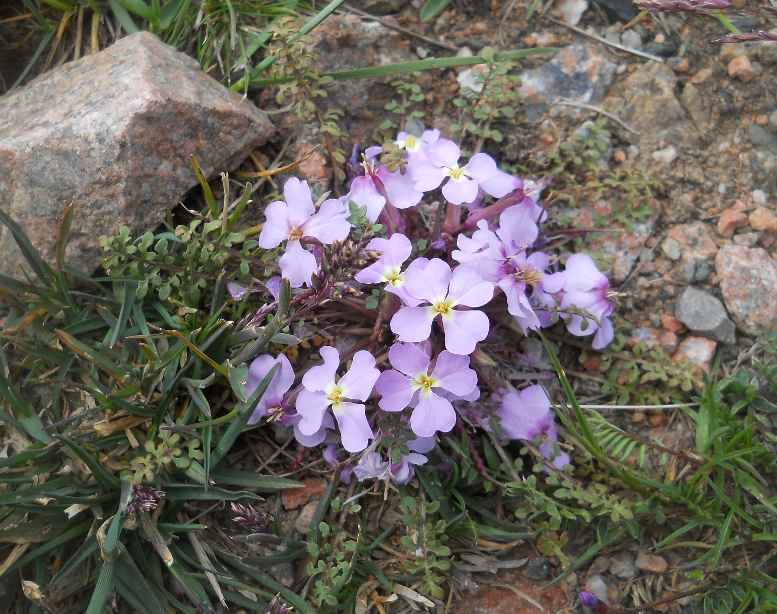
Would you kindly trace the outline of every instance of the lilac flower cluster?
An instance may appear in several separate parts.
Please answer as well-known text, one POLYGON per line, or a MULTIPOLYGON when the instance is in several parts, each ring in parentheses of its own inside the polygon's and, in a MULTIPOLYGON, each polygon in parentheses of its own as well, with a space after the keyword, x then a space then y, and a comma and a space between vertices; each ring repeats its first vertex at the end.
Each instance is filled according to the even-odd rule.
MULTIPOLYGON (((564 269, 559 258, 542 250, 540 226, 547 216, 537 200, 544 184, 526 182, 500 170, 495 160, 483 152, 462 161, 460 148, 433 129, 418 137, 402 132, 392 147, 404 154, 400 166, 378 163, 379 147, 366 150, 363 174, 351 180, 348 193, 340 199, 327 199, 317 208, 306 183, 292 178, 284 186, 285 201, 272 202, 266 209, 267 220, 259 237, 259 245, 267 250, 286 245, 277 265, 294 288, 310 286, 321 268, 319 246, 345 241, 353 228, 348 218, 354 204, 372 225, 380 221, 388 233, 367 243, 363 257, 375 261, 354 273, 346 287, 351 291, 379 283, 387 294, 381 308, 380 321, 387 322, 396 339, 381 362, 387 359, 390 368, 378 369, 375 356, 363 349, 344 356, 338 348, 325 346, 319 351, 323 363, 309 369, 294 390, 295 373, 287 357, 260 356, 251 364, 246 392, 250 395, 275 365, 281 365, 251 418, 252 425, 264 418, 293 428, 296 439, 305 447, 338 440, 350 454, 363 453, 360 461, 349 468, 358 478, 407 482, 435 444, 435 435, 452 431, 457 421, 457 407, 470 407, 480 396, 477 371, 471 366, 471 356, 491 332, 491 322, 484 308, 500 293, 506 296, 507 309, 524 333, 549 325, 559 316, 573 335, 593 335, 593 348, 603 348, 613 339, 611 291, 608 280, 587 254, 567 255, 564 269), (412 227, 411 217, 426 193, 440 188, 448 208, 446 234, 432 246, 435 250, 447 246, 450 259, 420 257, 405 229, 412 227), (410 453, 381 456, 381 439, 391 437, 376 426, 379 418, 399 414, 412 434, 407 442, 410 453), (471 216, 462 223, 460 207, 465 206, 471 216), (489 196, 499 200, 488 206, 483 205, 489 196)), ((560 468, 569 463, 569 456, 559 449, 549 398, 539 385, 517 392, 502 392, 498 412, 504 437, 535 442, 538 450, 560 468)))

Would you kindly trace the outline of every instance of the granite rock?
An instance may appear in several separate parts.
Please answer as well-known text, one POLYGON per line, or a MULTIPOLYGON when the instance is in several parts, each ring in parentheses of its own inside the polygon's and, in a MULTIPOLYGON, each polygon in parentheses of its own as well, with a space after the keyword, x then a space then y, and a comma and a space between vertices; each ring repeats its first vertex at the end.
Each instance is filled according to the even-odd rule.
MULTIPOLYGON (((557 98, 562 97, 590 104, 597 104, 607 92, 615 75, 616 64, 599 53, 596 48, 586 43, 578 42, 561 49, 547 63, 540 67, 522 74, 520 92, 524 100, 527 119, 533 121, 542 118, 557 98)), ((561 106, 562 111, 577 113, 579 110, 561 106)))
POLYGON ((735 245, 727 245, 720 249, 715 261, 722 295, 727 309, 738 328, 749 334, 756 334, 758 324, 777 327, 777 264, 766 251, 760 248, 751 248, 735 245))
POLYGON ((675 317, 696 334, 716 340, 727 345, 732 345, 736 343, 735 325, 729 318, 723 305, 720 300, 708 293, 689 285, 678 300, 675 312, 675 317))
MULTIPOLYGON (((115 233, 122 224, 143 232, 157 226, 167 211, 198 183, 189 158, 194 155, 207 175, 233 168, 272 136, 274 128, 264 113, 202 72, 197 62, 145 31, 123 39, 98 54, 87 56, 43 75, 24 87, 0 98, 0 208, 17 221, 47 262, 55 262, 55 239, 67 206, 74 202, 74 220, 65 259, 70 266, 90 274, 102 261, 97 237, 115 233)), ((9 231, 0 225, 0 273, 23 280, 22 257, 9 231)))
POLYGON ((702 337, 690 336, 681 342, 676 352, 671 356, 676 360, 680 360, 687 357, 693 365, 694 364, 709 372, 715 355, 717 344, 714 340, 702 337))

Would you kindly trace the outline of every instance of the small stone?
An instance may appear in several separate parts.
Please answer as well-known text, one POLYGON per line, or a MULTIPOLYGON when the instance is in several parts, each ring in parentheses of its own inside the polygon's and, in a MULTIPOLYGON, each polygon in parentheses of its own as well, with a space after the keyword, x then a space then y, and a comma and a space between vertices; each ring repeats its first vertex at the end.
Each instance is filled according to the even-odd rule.
POLYGON ((752 198, 754 203, 758 205, 764 205, 766 202, 766 194, 761 189, 757 189, 752 192, 752 198))
POLYGON ((587 0, 556 0, 556 7, 553 12, 561 17, 568 24, 575 26, 579 23, 583 14, 588 9, 588 4, 587 0))
POLYGON ((624 32, 621 36, 621 41, 624 46, 633 49, 641 49, 643 41, 641 36, 635 30, 629 29, 624 32))
POLYGON ((682 244, 677 240, 671 237, 664 240, 661 245, 661 248, 665 255, 672 260, 677 260, 681 257, 683 250, 682 244))
POLYGON ((631 579, 637 575, 637 571, 634 559, 628 552, 619 552, 611 557, 610 573, 618 577, 626 580, 631 579))
POLYGON ((679 344, 679 340, 676 334, 671 332, 666 332, 661 334, 659 338, 661 346, 667 353, 673 353, 677 348, 679 344))
POLYGON ((666 425, 668 421, 667 415, 662 413, 658 413, 650 416, 649 420, 650 424, 654 427, 661 427, 666 425))
POLYGON ((717 345, 715 341, 706 338, 691 336, 684 340, 672 356, 676 360, 686 357, 690 360, 690 362, 699 366, 706 371, 709 371, 714 357, 717 345))
POLYGON ((704 82, 708 80, 712 76, 713 72, 711 68, 704 68, 699 70, 696 74, 691 77, 690 82, 694 84, 699 84, 704 82))
POLYGON ((777 326, 777 264, 764 249, 732 245, 722 247, 716 258, 716 268, 722 295, 729 313, 739 328, 749 334, 755 334, 759 323, 765 326, 777 326))
MULTIPOLYGON (((773 65, 777 64, 777 42, 771 41, 758 41, 757 50, 758 60, 765 65, 773 65)), ((776 33, 774 28, 770 33, 776 33)))
POLYGON ((620 604, 621 599, 621 595, 617 586, 606 580, 601 574, 590 574, 586 579, 585 590, 595 595, 600 600, 611 606, 616 606, 620 604))
POLYGON ((773 155, 777 155, 777 137, 767 131, 763 128, 754 123, 750 123, 747 127, 748 138, 758 147, 766 150, 773 155))
POLYGON ((755 231, 765 231, 772 232, 777 231, 777 216, 769 209, 763 206, 759 206, 748 215, 749 224, 755 231))
POLYGON ((725 43, 720 45, 719 57, 725 64, 736 58, 746 56, 752 56, 753 60, 757 55, 757 51, 755 46, 750 43, 725 43))
POLYGON ((283 507, 288 510, 295 509, 304 505, 310 501, 320 499, 326 489, 328 484, 325 480, 310 477, 302 480, 303 487, 293 489, 289 489, 282 491, 281 496, 283 507))
POLYGON ((667 62, 672 69, 676 72, 680 73, 684 73, 688 71, 690 67, 690 63, 688 59, 684 57, 682 58, 674 56, 669 58, 667 62))
POLYGON ((721 182, 719 184, 717 189, 718 193, 722 195, 726 193, 728 188, 726 184, 721 182))
POLYGON ((650 326, 638 326, 633 329, 627 341, 627 347, 634 347, 643 342, 648 349, 652 349, 660 345, 659 336, 659 332, 650 326))
POLYGON ((729 318, 722 302, 713 296, 690 285, 678 299, 675 311, 675 316, 694 333, 719 341, 727 345, 734 345, 736 341, 735 325, 729 318))
POLYGON ((640 423, 644 421, 647 417, 645 413, 641 411, 636 411, 632 414, 632 418, 631 418, 633 423, 640 423))
POLYGON ((655 161, 664 163, 669 164, 674 161, 677 157, 677 152, 675 148, 671 145, 663 149, 652 152, 651 156, 655 161))
POLYGON ((552 33, 541 33, 536 35, 537 41, 536 46, 540 48, 544 48, 556 46, 558 42, 558 39, 556 35, 552 33))
POLYGON ((598 556, 593 562, 589 568, 588 575, 606 573, 609 568, 611 563, 611 559, 607 556, 598 556))
POLYGON ((749 82, 751 80, 756 76, 756 72, 751 64, 750 60, 746 55, 742 55, 731 60, 728 64, 727 70, 730 77, 736 78, 745 83, 749 82))
POLYGON ((291 587, 295 580, 295 573, 293 564, 289 561, 273 565, 268 568, 268 573, 277 581, 285 587, 291 587))
POLYGON ((626 160, 626 156, 625 152, 621 150, 618 150, 613 153, 613 158, 616 162, 621 163, 625 161, 626 160))
POLYGON ((756 123, 760 126, 765 126, 768 124, 769 118, 766 114, 761 114, 756 117, 756 123))
POLYGON ((717 230, 719 235, 726 238, 729 238, 733 236, 736 229, 748 224, 748 216, 744 212, 732 209, 726 209, 722 212, 717 225, 717 230))
POLYGON ((523 577, 529 580, 536 581, 544 580, 550 573, 550 567, 547 556, 542 555, 531 559, 526 565, 522 573, 523 577))
POLYGON ((556 140, 554 136, 550 134, 544 134, 540 136, 540 140, 543 144, 544 145, 548 146, 552 145, 555 141, 556 140))
POLYGON ((529 35, 524 38, 523 41, 527 48, 532 48, 536 46, 537 42, 537 37, 533 35, 529 35))
POLYGON ((666 42, 666 38, 663 33, 658 33, 653 39, 655 43, 660 43, 658 44, 664 43, 666 42))
POLYGON ((308 503, 303 507, 295 523, 295 527, 298 532, 303 535, 307 535, 311 528, 311 523, 317 506, 320 501, 316 500, 308 503))
POLYGON ((769 127, 773 129, 777 129, 777 110, 774 110, 769 117, 769 119, 768 123, 769 127))
POLYGON ((668 565, 667 561, 659 555, 651 554, 645 554, 641 552, 637 554, 636 563, 636 567, 641 570, 656 573, 662 573, 666 572, 668 565))
POLYGON ((660 317, 662 326, 667 331, 672 333, 681 334, 687 332, 686 326, 677 318, 663 312, 660 317))
POLYGON ((735 234, 733 238, 734 244, 743 246, 748 247, 753 247, 759 243, 760 237, 759 233, 749 232, 747 233, 735 234))

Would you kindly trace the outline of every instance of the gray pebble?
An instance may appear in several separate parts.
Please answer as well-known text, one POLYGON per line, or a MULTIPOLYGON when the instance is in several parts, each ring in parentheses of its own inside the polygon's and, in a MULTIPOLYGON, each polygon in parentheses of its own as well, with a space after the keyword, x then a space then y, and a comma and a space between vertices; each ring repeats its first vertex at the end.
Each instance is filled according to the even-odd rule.
POLYGON ((763 128, 754 123, 750 123, 747 128, 748 135, 750 139, 757 147, 761 147, 767 150, 774 155, 777 155, 777 137, 771 134, 763 128))
POLYGON ((769 127, 773 129, 777 129, 777 110, 774 110, 769 117, 769 127))
POLYGON ((728 345, 734 345, 736 342, 735 325, 729 318, 722 302, 710 294, 691 286, 685 290, 678 300, 675 309, 675 316, 692 331, 698 335, 712 339, 728 345))
POLYGON ((623 45, 629 48, 636 49, 641 49, 642 45, 642 37, 635 31, 630 29, 625 32, 621 35, 621 41, 623 45))
POLYGON ((622 579, 631 579, 637 575, 637 570, 634 557, 624 551, 611 556, 610 573, 622 579))
POLYGON ((529 580, 536 581, 543 580, 549 576, 550 572, 550 566, 548 562, 548 558, 545 556, 539 556, 529 561, 522 573, 523 577, 529 580))
POLYGON ((678 260, 681 256, 683 251, 683 247, 681 243, 675 239, 670 237, 664 240, 661 245, 661 248, 665 255, 672 260, 678 260))

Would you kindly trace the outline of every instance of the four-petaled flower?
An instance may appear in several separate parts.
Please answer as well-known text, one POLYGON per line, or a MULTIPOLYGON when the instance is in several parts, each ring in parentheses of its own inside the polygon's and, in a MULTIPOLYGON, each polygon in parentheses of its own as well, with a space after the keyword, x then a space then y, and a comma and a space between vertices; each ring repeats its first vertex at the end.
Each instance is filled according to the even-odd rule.
POLYGON ((331 199, 324 201, 316 213, 308 183, 292 177, 284 186, 284 194, 286 201, 274 201, 265 208, 266 221, 258 239, 259 246, 265 249, 271 249, 278 246, 285 240, 287 241, 285 254, 278 260, 283 276, 289 278, 292 287, 298 287, 310 282, 312 276, 318 268, 314 255, 303 248, 301 242, 302 238, 315 239, 326 245, 343 240, 348 236, 351 226, 347 219, 347 206, 337 199, 331 199))
POLYGON ((421 269, 407 271, 405 278, 405 290, 413 297, 429 304, 425 306, 406 306, 400 309, 391 320, 391 329, 403 342, 421 342, 429 337, 433 320, 440 315, 445 335, 445 348, 453 354, 467 355, 473 352, 478 341, 485 339, 489 330, 489 319, 482 311, 464 311, 455 307, 478 307, 487 303, 493 297, 493 284, 483 280, 477 270, 465 265, 458 266, 452 273, 448 264, 439 259, 432 259, 421 269))
POLYGON ((258 403, 247 424, 256 424, 264 417, 268 417, 272 420, 281 418, 288 409, 284 396, 292 386, 295 377, 293 369, 288 359, 283 353, 276 358, 269 355, 258 356, 250 365, 248 380, 245 387, 247 396, 250 397, 276 364, 280 365, 258 403))
POLYGON ((449 432, 456 423, 456 414, 451 402, 441 395, 446 391, 461 397, 472 392, 477 387, 477 374, 469 366, 469 357, 454 354, 443 350, 438 357, 432 373, 428 373, 431 360, 421 349, 412 345, 394 344, 389 351, 390 364, 397 370, 384 371, 377 380, 376 389, 382 396, 378 404, 382 410, 393 412, 401 411, 409 405, 415 405, 410 420, 410 426, 414 433, 420 437, 430 437, 437 432, 449 432))
POLYGON ((410 170, 416 183, 416 189, 426 192, 436 188, 448 177, 449 181, 442 187, 442 193, 449 202, 455 205, 472 203, 477 198, 479 189, 498 199, 516 188, 516 179, 499 170, 494 160, 488 154, 482 153, 475 154, 464 167, 459 167, 460 149, 455 143, 444 139, 424 149, 426 160, 418 163, 410 170))
POLYGON ((336 373, 340 363, 339 353, 334 347, 324 346, 319 350, 325 364, 311 368, 302 379, 303 389, 297 398, 296 407, 297 411, 302 417, 298 425, 301 433, 305 435, 311 435, 319 431, 324 420, 326 409, 330 406, 340 428, 342 443, 346 450, 353 453, 363 450, 374 435, 366 417, 365 404, 352 402, 353 400, 364 401, 368 398, 379 375, 379 371, 375 367, 375 358, 364 350, 354 353, 351 369, 337 381, 336 373))

